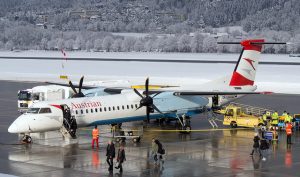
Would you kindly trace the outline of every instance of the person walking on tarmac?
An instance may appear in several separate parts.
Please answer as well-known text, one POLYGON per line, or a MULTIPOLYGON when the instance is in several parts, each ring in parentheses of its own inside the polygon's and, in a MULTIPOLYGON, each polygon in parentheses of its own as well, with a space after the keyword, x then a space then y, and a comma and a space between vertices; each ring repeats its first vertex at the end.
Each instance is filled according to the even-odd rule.
POLYGON ((286 126, 285 130, 286 128, 287 141, 287 145, 289 144, 293 144, 291 143, 292 131, 292 124, 290 122, 286 122, 286 126))
POLYGON ((121 145, 118 151, 117 158, 117 164, 115 168, 118 169, 120 169, 120 173, 124 172, 123 171, 123 169, 122 165, 124 161, 126 161, 125 151, 124 149, 124 145, 121 145))
POLYGON ((272 125, 273 129, 277 129, 279 116, 278 117, 278 113, 276 110, 274 113, 273 112, 271 116, 272 120, 272 125))
POLYGON ((106 154, 107 158, 106 160, 109 166, 108 171, 112 172, 113 170, 113 160, 115 157, 115 148, 114 143, 110 140, 109 139, 108 144, 106 150, 106 154))
POLYGON ((259 152, 259 155, 262 156, 259 146, 259 143, 260 139, 257 132, 256 134, 255 132, 253 140, 254 144, 253 145, 253 149, 251 153, 250 154, 252 157, 254 153, 255 151, 256 153, 259 152))
POLYGON ((96 145, 98 149, 99 147, 99 140, 98 142, 99 136, 99 131, 97 127, 97 125, 95 125, 94 129, 92 131, 92 147, 94 150, 94 145, 96 141, 96 145))
POLYGON ((260 141, 260 149, 261 153, 260 157, 262 157, 262 160, 265 161, 266 159, 266 155, 267 151, 269 148, 269 144, 266 139, 262 138, 260 141))

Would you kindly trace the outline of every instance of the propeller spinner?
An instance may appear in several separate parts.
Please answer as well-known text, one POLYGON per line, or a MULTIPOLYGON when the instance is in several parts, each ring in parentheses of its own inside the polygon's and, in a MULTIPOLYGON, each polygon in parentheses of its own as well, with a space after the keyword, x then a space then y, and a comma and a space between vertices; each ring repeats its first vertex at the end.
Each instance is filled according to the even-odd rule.
POLYGON ((145 93, 144 91, 145 96, 142 95, 139 91, 134 88, 134 92, 141 97, 140 104, 138 108, 135 110, 137 110, 144 106, 146 107, 147 122, 149 123, 150 121, 150 113, 153 113, 155 109, 158 112, 162 114, 162 113, 153 103, 153 98, 159 94, 155 94, 155 95, 151 97, 150 95, 149 97, 149 78, 147 78, 145 82, 145 93))

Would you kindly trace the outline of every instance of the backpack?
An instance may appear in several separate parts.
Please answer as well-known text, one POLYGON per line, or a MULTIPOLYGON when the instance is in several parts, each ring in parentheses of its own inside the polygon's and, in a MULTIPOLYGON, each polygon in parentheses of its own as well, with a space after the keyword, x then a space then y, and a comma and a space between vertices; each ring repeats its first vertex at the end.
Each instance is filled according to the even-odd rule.
POLYGON ((158 146, 158 153, 163 154, 165 154, 165 150, 162 145, 157 139, 156 141, 155 141, 158 146))

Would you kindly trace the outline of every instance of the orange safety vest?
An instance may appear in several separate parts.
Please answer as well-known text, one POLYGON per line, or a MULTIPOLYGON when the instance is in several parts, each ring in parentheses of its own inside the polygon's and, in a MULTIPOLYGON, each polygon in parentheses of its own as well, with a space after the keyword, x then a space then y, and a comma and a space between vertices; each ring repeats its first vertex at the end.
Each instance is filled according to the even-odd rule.
POLYGON ((287 123, 286 126, 286 133, 287 135, 291 135, 292 133, 292 125, 289 123, 287 123))
POLYGON ((99 130, 94 128, 92 132, 92 135, 93 139, 98 139, 99 135, 99 130))

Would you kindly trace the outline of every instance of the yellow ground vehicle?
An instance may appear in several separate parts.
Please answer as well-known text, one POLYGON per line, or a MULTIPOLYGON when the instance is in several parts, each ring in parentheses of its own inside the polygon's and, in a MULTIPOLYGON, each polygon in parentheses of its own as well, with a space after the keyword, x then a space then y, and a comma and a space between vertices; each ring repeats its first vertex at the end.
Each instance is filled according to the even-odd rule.
MULTIPOLYGON (((243 112, 241 107, 232 105, 230 105, 225 108, 225 111, 223 125, 229 125, 233 128, 235 128, 239 126, 244 127, 248 127, 252 128, 254 127, 263 125, 263 121, 261 117, 250 114, 247 114, 243 112)), ((223 110, 222 112, 224 112, 223 110)))

